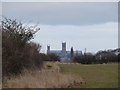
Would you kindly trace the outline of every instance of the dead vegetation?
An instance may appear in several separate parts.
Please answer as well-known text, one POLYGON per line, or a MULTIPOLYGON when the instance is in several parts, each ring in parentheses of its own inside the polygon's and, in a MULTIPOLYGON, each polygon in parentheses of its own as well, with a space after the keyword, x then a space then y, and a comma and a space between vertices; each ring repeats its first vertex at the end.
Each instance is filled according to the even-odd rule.
POLYGON ((81 87, 79 86, 84 83, 84 82, 81 77, 78 76, 73 74, 62 74, 64 73, 60 72, 60 70, 59 66, 55 63, 47 63, 44 65, 44 69, 40 70, 42 71, 34 70, 24 70, 22 74, 15 78, 16 77, 7 80, 6 83, 3 84, 3 88, 68 88, 77 86, 81 87))

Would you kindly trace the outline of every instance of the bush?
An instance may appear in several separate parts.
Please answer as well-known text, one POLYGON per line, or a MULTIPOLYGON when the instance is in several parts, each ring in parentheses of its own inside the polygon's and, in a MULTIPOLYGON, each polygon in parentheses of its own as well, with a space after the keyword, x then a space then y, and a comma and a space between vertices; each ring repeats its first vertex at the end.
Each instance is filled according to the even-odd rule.
POLYGON ((3 76, 8 76, 12 74, 12 75, 16 75, 20 73, 21 73, 21 71, 25 68, 41 67, 42 63, 42 60, 40 56, 40 50, 41 46, 38 44, 31 42, 30 41, 33 37, 34 34, 39 30, 41 30, 35 26, 25 26, 20 22, 15 21, 17 20, 13 20, 5 18, 4 18, 2 22, 2 26, 1 31, 2 29, 2 65, 3 71, 2 69, 3 73, 2 71, 3 76))
POLYGON ((60 61, 60 57, 57 55, 52 53, 50 54, 45 55, 47 54, 41 54, 41 58, 45 61, 60 61))
POLYGON ((60 57, 57 55, 52 53, 47 55, 48 59, 48 61, 60 61, 60 57))

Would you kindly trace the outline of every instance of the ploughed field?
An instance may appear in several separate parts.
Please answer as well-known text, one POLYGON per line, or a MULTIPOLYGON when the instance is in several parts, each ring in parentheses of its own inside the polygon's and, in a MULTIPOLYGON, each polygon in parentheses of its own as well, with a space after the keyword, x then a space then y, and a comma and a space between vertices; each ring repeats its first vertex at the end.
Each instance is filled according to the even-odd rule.
POLYGON ((77 64, 59 64, 59 65, 61 69, 62 73, 71 74, 75 74, 80 76, 85 82, 85 84, 81 84, 83 85, 79 87, 86 88, 117 88, 118 86, 118 64, 93 64, 89 65, 77 64))

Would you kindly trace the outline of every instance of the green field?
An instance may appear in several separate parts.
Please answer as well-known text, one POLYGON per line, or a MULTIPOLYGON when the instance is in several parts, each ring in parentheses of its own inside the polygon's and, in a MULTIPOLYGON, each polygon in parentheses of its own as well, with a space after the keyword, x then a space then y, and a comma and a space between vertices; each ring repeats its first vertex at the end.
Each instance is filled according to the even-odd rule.
POLYGON ((85 80, 86 84, 85 84, 80 87, 85 88, 118 88, 118 64, 97 64, 89 65, 73 64, 60 64, 61 69, 63 73, 67 73, 68 74, 70 73, 77 74, 85 80))

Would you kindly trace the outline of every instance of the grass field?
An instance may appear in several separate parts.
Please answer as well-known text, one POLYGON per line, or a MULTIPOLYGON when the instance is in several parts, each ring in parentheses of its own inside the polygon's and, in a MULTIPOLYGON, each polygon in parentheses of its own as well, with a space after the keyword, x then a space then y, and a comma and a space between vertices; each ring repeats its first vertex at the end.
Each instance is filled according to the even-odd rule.
POLYGON ((86 84, 82 85, 82 88, 117 88, 118 86, 118 64, 101 64, 89 65, 73 64, 61 64, 59 65, 63 73, 72 73, 77 74, 85 80, 86 84))

